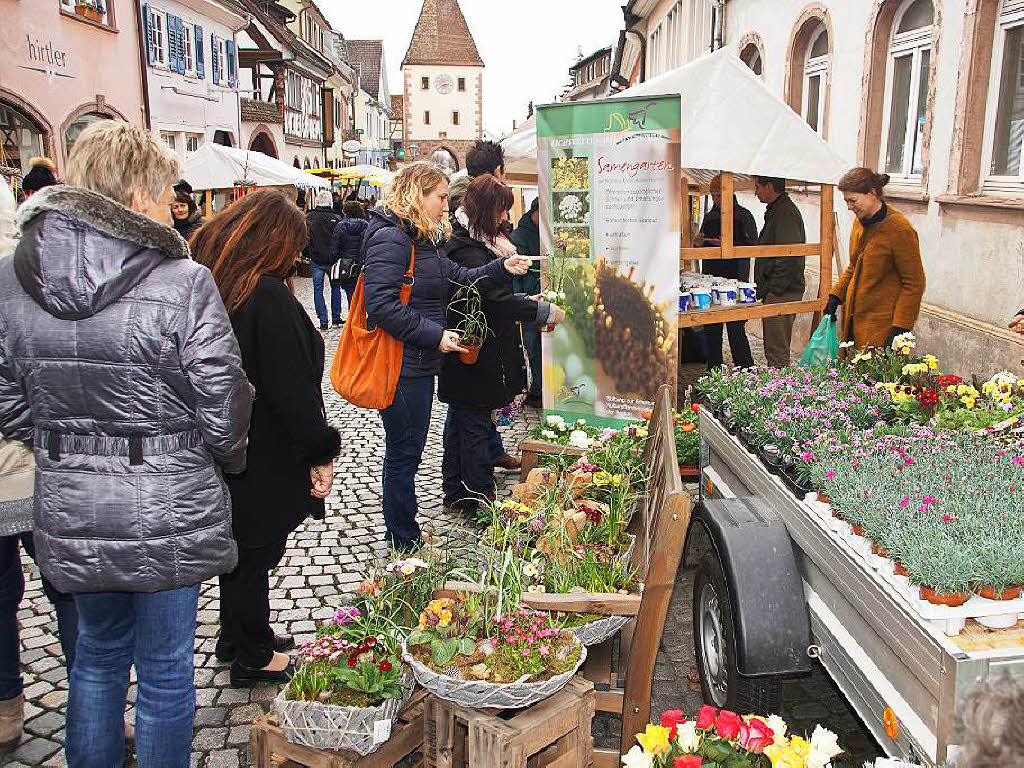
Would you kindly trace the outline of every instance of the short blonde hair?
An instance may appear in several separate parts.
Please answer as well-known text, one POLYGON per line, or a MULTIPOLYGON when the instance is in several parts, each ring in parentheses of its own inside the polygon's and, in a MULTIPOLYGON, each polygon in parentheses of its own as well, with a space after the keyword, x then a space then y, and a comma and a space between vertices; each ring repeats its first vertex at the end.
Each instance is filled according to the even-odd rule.
POLYGON ((135 192, 147 193, 153 200, 159 200, 165 191, 179 177, 179 162, 176 154, 149 131, 120 121, 102 120, 89 125, 76 140, 68 162, 66 179, 69 184, 90 189, 131 208, 135 192))
MULTIPOLYGON (((441 166, 427 161, 418 161, 405 166, 394 178, 383 196, 382 205, 384 209, 412 223, 420 239, 434 239, 438 230, 438 223, 429 218, 423 210, 423 197, 433 191, 441 182, 448 184, 448 175, 441 166)), ((442 217, 441 230, 444 240, 451 236, 451 224, 446 217, 442 217)))

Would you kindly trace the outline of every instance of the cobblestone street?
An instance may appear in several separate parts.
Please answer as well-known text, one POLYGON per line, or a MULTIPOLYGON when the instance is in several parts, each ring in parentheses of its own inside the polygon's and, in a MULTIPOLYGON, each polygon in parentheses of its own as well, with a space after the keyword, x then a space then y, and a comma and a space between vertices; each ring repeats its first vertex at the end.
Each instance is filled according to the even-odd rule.
MULTIPOLYGON (((281 565, 271 579, 272 619, 279 633, 293 634, 297 644, 311 637, 319 620, 328 617, 355 587, 365 566, 385 552, 380 496, 380 470, 383 452, 383 429, 376 414, 354 408, 335 395, 326 377, 324 389, 330 421, 342 431, 343 445, 325 521, 309 521, 293 534, 281 565)), ((249 765, 248 746, 251 723, 267 711, 279 688, 266 686, 235 690, 228 685, 228 665, 219 663, 213 654, 218 628, 219 597, 216 582, 204 584, 200 596, 195 655, 197 708, 191 765, 223 768, 249 765)), ((55 617, 41 587, 37 568, 26 558, 26 595, 19 614, 26 697, 26 735, 19 747, 4 758, 4 765, 62 766, 67 679, 57 640, 55 617)), ((787 684, 783 713, 800 730, 819 722, 839 732, 841 745, 848 749, 850 766, 880 754, 874 742, 822 671, 787 684)), ((700 704, 700 696, 688 680, 688 670, 694 661, 690 609, 690 574, 681 570, 655 674, 654 712, 677 707, 693 713, 700 704)), ((465 541, 469 523, 443 512, 439 480, 445 407, 435 402, 430 434, 418 483, 420 518, 427 533, 465 541)), ((539 417, 536 410, 528 410, 526 417, 502 432, 510 452, 539 417)), ((310 280, 297 280, 297 288, 306 307, 312 307, 310 280)), ((601 742, 617 729, 617 724, 606 720, 594 726, 601 742)), ((338 334, 334 329, 327 334, 328 360, 336 345, 338 334)), ((517 474, 497 475, 507 491, 517 479, 517 474)))

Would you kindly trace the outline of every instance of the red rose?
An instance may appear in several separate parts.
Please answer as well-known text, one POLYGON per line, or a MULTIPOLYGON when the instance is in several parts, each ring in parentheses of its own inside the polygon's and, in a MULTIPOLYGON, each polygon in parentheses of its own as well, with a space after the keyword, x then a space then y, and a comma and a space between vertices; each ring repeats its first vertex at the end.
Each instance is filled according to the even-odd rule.
POLYGON ((742 721, 736 713, 726 710, 721 710, 718 715, 714 725, 716 733, 721 737, 727 739, 735 739, 739 732, 739 727, 742 721))
POLYGON ((699 404, 693 403, 690 407, 693 412, 699 412, 700 407, 699 404))
POLYGON ((378 665, 378 669, 383 672, 390 672, 392 668, 391 662, 384 660, 378 665))
POLYGON ((348 657, 348 666, 353 667, 357 666, 358 660, 358 654, 354 653, 348 657))
POLYGON ((676 757, 674 761, 674 768, 701 768, 702 761, 702 757, 698 755, 684 755, 686 756, 676 757))
POLYGON ((766 722, 758 718, 752 718, 747 723, 748 731, 746 742, 742 744, 743 748, 755 754, 761 754, 765 748, 774 742, 774 731, 768 726, 766 722))
POLYGON ((696 720, 696 727, 704 730, 708 730, 714 727, 717 711, 715 708, 708 705, 703 705, 698 712, 696 720))
POLYGON ((682 710, 668 710, 662 713, 660 722, 661 726, 670 729, 669 740, 675 739, 677 733, 678 726, 683 724, 687 721, 682 710))

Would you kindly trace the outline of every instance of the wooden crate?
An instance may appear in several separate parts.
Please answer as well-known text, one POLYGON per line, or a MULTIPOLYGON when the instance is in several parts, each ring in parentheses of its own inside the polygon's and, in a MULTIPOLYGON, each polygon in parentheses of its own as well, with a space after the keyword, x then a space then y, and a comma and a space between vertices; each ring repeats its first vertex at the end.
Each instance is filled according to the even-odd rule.
POLYGON ((365 756, 347 751, 320 750, 292 743, 286 740, 274 714, 265 715, 254 723, 251 730, 250 744, 253 768, 391 768, 420 747, 423 741, 423 715, 426 692, 421 689, 414 693, 409 703, 393 724, 391 738, 375 752, 365 756))
POLYGON ((577 675, 560 692, 524 710, 499 711, 470 709, 430 696, 426 699, 424 717, 424 759, 426 768, 587 768, 593 765, 593 740, 591 730, 595 707, 594 685, 577 675))

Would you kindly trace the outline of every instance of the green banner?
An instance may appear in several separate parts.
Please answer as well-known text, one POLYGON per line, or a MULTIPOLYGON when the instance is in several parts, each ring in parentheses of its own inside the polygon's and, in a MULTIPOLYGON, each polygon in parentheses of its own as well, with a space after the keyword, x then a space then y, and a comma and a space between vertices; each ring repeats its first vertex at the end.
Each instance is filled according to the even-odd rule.
POLYGON ((662 96, 551 105, 537 108, 537 129, 542 253, 546 255, 543 283, 549 298, 567 308, 567 321, 544 336, 544 410, 597 423, 617 424, 651 411, 658 387, 676 382, 679 243, 681 220, 680 171, 680 96, 662 96))

